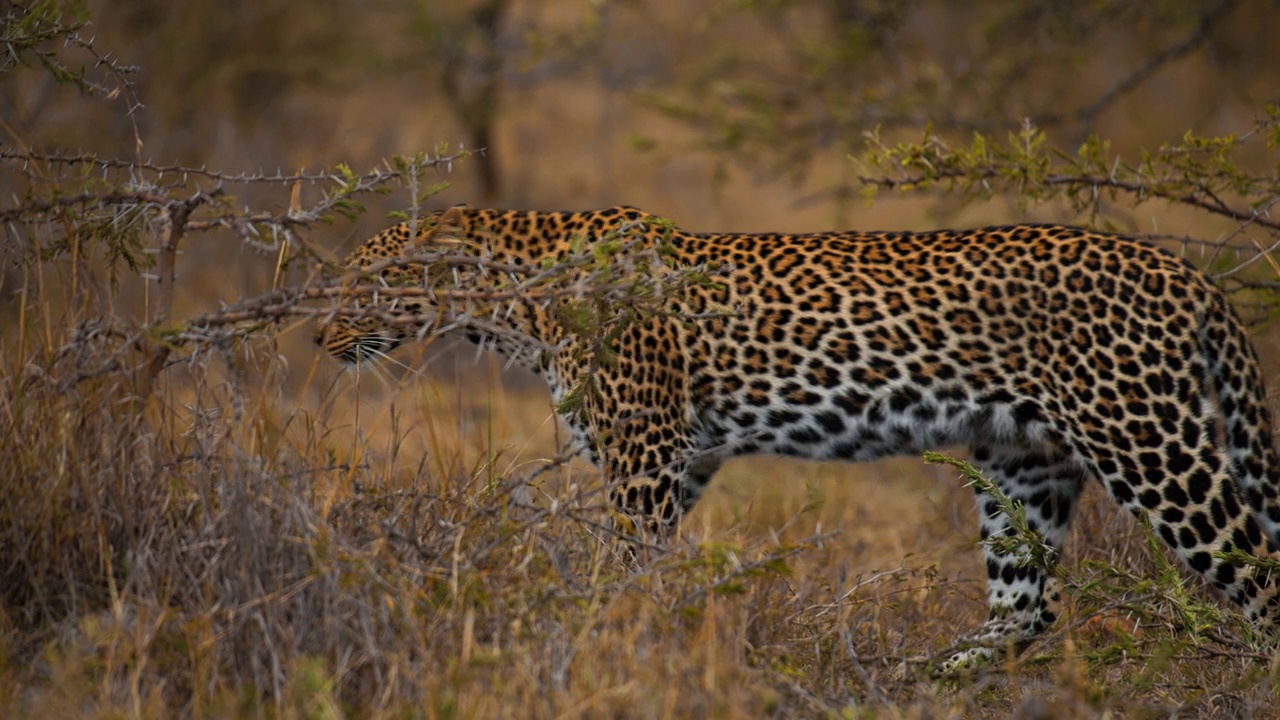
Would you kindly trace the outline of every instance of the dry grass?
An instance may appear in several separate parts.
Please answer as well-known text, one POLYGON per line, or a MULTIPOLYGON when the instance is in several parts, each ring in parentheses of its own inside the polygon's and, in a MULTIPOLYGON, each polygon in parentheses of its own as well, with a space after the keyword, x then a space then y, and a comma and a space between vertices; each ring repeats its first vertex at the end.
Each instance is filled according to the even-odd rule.
POLYGON ((5 342, 0 370, 0 559, 0 715, 7 717, 855 717, 944 717, 1271 716, 1271 663, 1246 645, 1233 611, 1222 612, 1202 590, 1187 594, 1162 552, 1149 553, 1140 527, 1097 502, 1086 505, 1069 556, 1076 605, 1054 633, 1002 666, 939 681, 926 664, 982 619, 984 589, 969 491, 947 469, 922 473, 916 458, 862 467, 759 459, 730 463, 674 544, 630 566, 603 528, 596 472, 560 457, 548 401, 540 391, 506 385, 491 367, 465 363, 448 378, 338 376, 324 361, 282 365, 274 337, 236 347, 203 347, 166 369, 150 395, 138 396, 147 361, 127 336, 81 322, 79 312, 32 304, 5 342))

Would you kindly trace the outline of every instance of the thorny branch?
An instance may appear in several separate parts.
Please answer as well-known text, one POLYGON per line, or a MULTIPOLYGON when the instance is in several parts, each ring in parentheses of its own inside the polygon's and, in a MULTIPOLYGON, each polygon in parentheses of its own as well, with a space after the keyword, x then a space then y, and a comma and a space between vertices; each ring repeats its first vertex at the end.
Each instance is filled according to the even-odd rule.
POLYGON ((103 158, 93 153, 66 154, 62 153, 35 153, 0 149, 0 159, 22 162, 24 170, 31 162, 49 166, 66 166, 77 170, 85 166, 103 171, 124 170, 134 173, 139 171, 155 175, 158 180, 163 180, 166 175, 178 177, 177 182, 185 186, 193 176, 221 183, 247 183, 288 184, 299 182, 314 183, 325 183, 334 181, 339 177, 333 172, 301 172, 287 174, 278 170, 274 173, 228 173, 211 170, 206 166, 196 167, 173 164, 161 164, 113 158, 103 158))
POLYGON ((858 161, 864 167, 858 179, 868 197, 883 189, 905 192, 933 191, 954 192, 967 200, 1007 195, 1022 204, 1060 201, 1078 212, 1108 216, 1104 206, 1120 195, 1132 206, 1153 199, 1193 209, 1236 223, 1211 240, 1182 238, 1156 232, 1145 237, 1171 241, 1184 247, 1197 245, 1208 251, 1202 261, 1219 281, 1230 280, 1228 289, 1274 288, 1274 274, 1263 279, 1240 271, 1264 261, 1280 273, 1280 264, 1271 255, 1280 249, 1280 220, 1271 212, 1280 200, 1280 185, 1273 170, 1256 169, 1258 153, 1269 153, 1280 141, 1280 106, 1273 106, 1245 132, 1217 137, 1199 137, 1188 133, 1180 143, 1163 146, 1130 163, 1111 153, 1108 143, 1091 137, 1073 152, 1052 147, 1042 131, 1028 122, 1004 141, 977 135, 969 144, 955 147, 928 129, 920 142, 887 144, 875 133, 868 133, 869 149, 858 161), (1248 258, 1225 267, 1213 265, 1228 252, 1248 258))
MULTIPOLYGON (((320 283, 274 290, 242 302, 191 318, 185 325, 188 332, 205 333, 214 328, 237 327, 241 332, 265 321, 276 321, 289 316, 325 318, 344 317, 353 318, 370 317, 391 325, 420 325, 448 317, 449 321, 473 326, 485 314, 502 314, 502 306, 516 301, 547 307, 559 300, 591 297, 621 306, 633 302, 660 302, 662 297, 678 296, 685 286, 701 283, 709 271, 704 267, 683 268, 658 277, 630 272, 628 265, 658 261, 655 253, 630 242, 621 246, 620 261, 603 268, 589 250, 565 258, 548 267, 509 264, 472 256, 428 252, 378 263, 357 271, 349 271, 320 283), (424 263, 439 267, 480 269, 506 280, 493 288, 476 289, 418 284, 395 286, 380 285, 377 278, 385 270, 413 267, 424 263), (434 309, 419 314, 381 308, 393 307, 401 299, 430 299, 434 309), (304 302, 330 300, 329 305, 308 305, 304 302)), ((696 317, 682 313, 681 318, 696 317)))
MULTIPOLYGON (((516 332, 501 322, 516 303, 550 308, 560 302, 589 302, 602 310, 589 326, 579 330, 568 346, 543 347, 536 352, 576 352, 591 356, 608 350, 598 344, 612 329, 641 317, 670 314, 684 320, 725 315, 729 310, 714 309, 706 313, 685 313, 671 306, 666 299, 681 296, 690 285, 704 285, 715 272, 705 267, 662 268, 659 250, 629 239, 616 245, 608 257, 598 255, 599 246, 589 246, 548 266, 513 265, 481 257, 428 252, 378 263, 366 268, 331 271, 305 284, 274 289, 217 310, 202 313, 176 323, 161 314, 135 332, 117 331, 117 347, 142 349, 150 378, 156 377, 178 352, 249 338, 292 317, 329 321, 335 318, 372 319, 389 326, 416 328, 423 339, 459 330, 474 330, 490 337, 504 337, 516 332), (418 281, 402 285, 386 285, 382 273, 422 264, 445 269, 437 286, 418 281), (451 268, 486 274, 492 283, 481 287, 453 286, 451 268), (411 299, 431 301, 425 309, 411 313, 400 302, 411 299)), ((72 385, 121 367, 126 359, 117 351, 77 375, 72 385)), ((88 328, 75 334, 65 351, 84 353, 76 347, 103 334, 88 328)), ((184 206, 174 208, 174 225, 180 228, 184 206)), ((169 236, 174 244, 182 238, 169 236)))
MULTIPOLYGON (((117 259, 157 284, 157 298, 150 321, 127 345, 142 352, 144 369, 137 388, 138 397, 148 396, 154 381, 169 363, 171 354, 183 344, 209 334, 208 329, 176 335, 170 327, 182 241, 190 233, 224 228, 232 230, 244 244, 275 251, 283 245, 298 248, 304 256, 319 257, 293 229, 328 219, 334 212, 354 216, 361 209, 355 197, 380 191, 393 182, 413 179, 430 168, 446 168, 466 154, 435 154, 395 160, 360 176, 341 166, 329 172, 264 175, 232 175, 179 166, 100 159, 90 154, 66 155, 0 149, 0 164, 14 165, 32 178, 25 195, 0 211, 0 221, 16 247, 30 247, 44 259, 76 251, 86 230, 92 230, 107 255, 112 274, 117 259), (228 185, 271 184, 297 185, 304 182, 328 185, 321 199, 306 209, 293 205, 282 213, 255 212, 234 208, 225 189, 228 185), (155 273, 141 272, 152 264, 147 255, 154 255, 155 273)), ((251 325, 284 317, 309 293, 273 294, 273 300, 251 301, 246 309, 230 314, 251 325)), ((122 358, 111 354, 97 369, 78 373, 76 382, 98 375, 102 368, 119 367, 122 358)))
POLYGON ((89 24, 86 19, 64 19, 62 10, 55 4, 35 4, 14 2, 0 20, 0 76, 28 63, 28 57, 32 57, 58 82, 73 85, 86 95, 97 95, 109 100, 124 97, 126 104, 126 113, 133 127, 135 146, 140 152, 142 143, 137 120, 137 111, 144 107, 132 77, 141 71, 139 67, 125 64, 110 55, 99 52, 92 37, 86 38, 81 33, 89 24), (72 52, 83 53, 87 58, 87 66, 67 57, 72 52))
MULTIPOLYGON (((1127 180, 1107 176, 1083 174, 1079 175, 1052 175, 1044 177, 1041 181, 1045 186, 1063 188, 1070 192, 1086 190, 1112 189, 1129 193, 1140 199, 1155 198, 1193 207, 1236 221, 1250 223, 1273 230, 1280 231, 1280 222, 1259 214, 1254 211, 1231 206, 1220 198, 1202 188, 1194 189, 1169 189, 1158 184, 1127 180)), ((915 188, 930 180, 992 180, 1004 177, 999 169, 992 168, 976 172, 945 169, 928 176, 923 174, 898 177, 861 178, 865 184, 893 190, 915 188)))
POLYGON ((241 229, 243 239, 252 239, 257 234, 248 229, 250 225, 270 225, 282 229, 292 226, 311 224, 323 218, 326 213, 349 209, 345 206, 354 196, 376 192, 393 182, 405 180, 412 174, 430 168, 446 169, 470 153, 425 155, 376 168, 359 176, 343 170, 292 174, 229 174, 175 165, 161 165, 101 159, 91 154, 73 156, 0 150, 0 159, 26 167, 33 163, 70 166, 78 171, 73 180, 83 182, 85 169, 100 169, 108 189, 98 192, 91 190, 65 194, 52 187, 45 198, 29 197, 8 208, 0 209, 0 222, 48 220, 51 212, 55 220, 70 211, 106 210, 113 207, 146 204, 167 208, 173 201, 168 194, 191 189, 193 178, 210 181, 210 189, 197 187, 198 205, 219 205, 220 212, 188 217, 186 230, 203 231, 218 228, 241 229), (291 184, 296 183, 324 184, 335 188, 309 210, 274 213, 240 211, 212 202, 224 195, 224 186, 228 184, 291 184), (127 177, 111 177, 111 171, 127 172, 127 177), (164 185, 166 175, 175 179, 164 185))

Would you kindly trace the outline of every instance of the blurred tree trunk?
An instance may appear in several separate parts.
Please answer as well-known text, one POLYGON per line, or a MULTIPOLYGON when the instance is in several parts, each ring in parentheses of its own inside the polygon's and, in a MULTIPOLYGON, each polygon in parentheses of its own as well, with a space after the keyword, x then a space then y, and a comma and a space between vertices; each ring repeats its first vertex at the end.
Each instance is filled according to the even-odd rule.
POLYGON ((497 198, 501 189, 499 175, 492 146, 494 125, 499 111, 503 66, 503 55, 500 37, 502 22, 509 4, 508 0, 483 0, 468 10, 463 31, 455 42, 448 42, 443 49, 442 88, 446 98, 464 127, 472 150, 485 149, 484 153, 475 158, 479 174, 481 199, 488 203, 497 198))

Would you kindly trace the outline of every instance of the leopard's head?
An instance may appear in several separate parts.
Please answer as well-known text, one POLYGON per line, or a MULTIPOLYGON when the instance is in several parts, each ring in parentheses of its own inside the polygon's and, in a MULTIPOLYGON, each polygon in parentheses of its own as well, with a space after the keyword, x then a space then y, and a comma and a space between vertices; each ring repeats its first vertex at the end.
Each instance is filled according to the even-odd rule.
MULTIPOLYGON (((424 326, 423 319, 431 316, 434 307, 429 295, 404 295, 389 291, 394 288, 426 288, 427 279, 437 274, 433 268, 418 264, 386 266, 375 275, 363 274, 353 282, 389 289, 386 293, 362 294, 346 306, 364 310, 354 316, 335 315, 317 324, 314 330, 314 340, 327 354, 348 366, 383 358, 403 343, 418 336, 424 326)), ((467 219, 464 208, 459 206, 426 218, 421 224, 426 228, 415 234, 408 222, 383 231, 361 244, 345 261, 345 266, 357 271, 375 269, 380 265, 421 252, 459 247, 466 236, 467 219)))

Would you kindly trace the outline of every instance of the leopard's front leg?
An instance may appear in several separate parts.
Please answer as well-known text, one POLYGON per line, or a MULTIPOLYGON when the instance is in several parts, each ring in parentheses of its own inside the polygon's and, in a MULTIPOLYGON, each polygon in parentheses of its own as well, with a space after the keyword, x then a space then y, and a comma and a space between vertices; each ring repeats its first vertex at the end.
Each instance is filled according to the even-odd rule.
POLYGON ((662 543, 674 537, 682 517, 695 503, 719 465, 718 458, 705 457, 690 450, 684 436, 676 432, 662 433, 651 426, 618 444, 614 452, 606 456, 611 511, 619 526, 630 534, 662 543))
POLYGON ((625 477, 610 480, 609 495, 611 513, 618 527, 626 533, 648 540, 665 541, 676 533, 683 510, 680 500, 684 480, 677 472, 662 472, 652 476, 646 475, 625 477))

